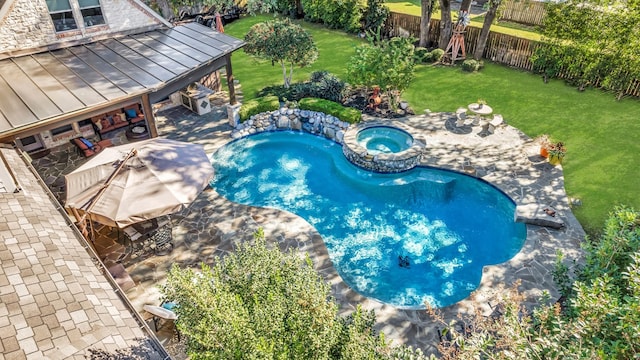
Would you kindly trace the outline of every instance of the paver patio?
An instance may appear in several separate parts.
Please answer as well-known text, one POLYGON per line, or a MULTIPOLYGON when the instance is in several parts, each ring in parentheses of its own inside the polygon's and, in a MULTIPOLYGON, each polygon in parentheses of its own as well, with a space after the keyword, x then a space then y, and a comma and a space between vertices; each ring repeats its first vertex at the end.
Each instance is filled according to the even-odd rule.
MULTIPOLYGON (((554 264, 557 250, 562 250, 569 259, 580 259, 580 244, 585 234, 571 211, 565 191, 561 167, 553 167, 538 155, 538 147, 528 137, 512 127, 502 125, 490 136, 478 136, 477 131, 456 133, 451 125, 456 117, 450 113, 435 113, 398 120, 416 129, 414 136, 423 137, 428 145, 422 164, 475 174, 500 188, 519 204, 541 204, 554 207, 566 226, 559 230, 531 225, 527 225, 527 239, 520 253, 506 263, 486 267, 476 296, 441 310, 446 319, 454 319, 458 313, 473 313, 473 307, 478 306, 488 312, 487 300, 499 283, 509 284, 521 279, 521 289, 532 299, 546 290, 556 297, 551 274, 554 264)), ((185 210, 172 216, 174 249, 171 253, 163 256, 150 255, 140 258, 125 258, 123 263, 138 286, 127 292, 128 298, 141 313, 145 304, 160 304, 160 296, 157 286, 163 282, 171 265, 198 266, 201 262, 212 263, 216 257, 232 251, 237 243, 252 240, 254 231, 262 226, 267 239, 278 243, 282 249, 294 248, 310 254, 316 268, 332 286, 333 293, 343 313, 351 312, 359 303, 366 309, 374 309, 378 320, 377 327, 396 343, 418 346, 427 352, 433 352, 438 339, 435 323, 428 318, 424 311, 400 310, 360 296, 344 284, 332 265, 321 237, 305 220, 293 214, 279 210, 239 205, 226 200, 211 189, 207 189, 185 210)), ((225 107, 215 107, 212 113, 199 116, 181 107, 157 113, 160 135, 173 139, 202 144, 209 155, 229 141, 232 128, 227 124, 225 107)), ((45 181, 59 196, 64 190, 64 181, 60 177, 78 166, 82 159, 69 152, 62 155, 51 154, 34 162, 45 181)), ((169 339, 164 339, 170 349, 169 339)), ((178 359, 182 355, 174 352, 178 359)))

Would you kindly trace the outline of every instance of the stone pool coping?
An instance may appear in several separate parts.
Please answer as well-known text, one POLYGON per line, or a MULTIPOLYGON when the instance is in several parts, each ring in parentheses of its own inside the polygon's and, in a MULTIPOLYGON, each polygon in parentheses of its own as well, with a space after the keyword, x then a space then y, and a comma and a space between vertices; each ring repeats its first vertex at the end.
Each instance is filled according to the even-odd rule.
POLYGON ((343 141, 343 153, 349 161, 361 167, 372 171, 386 173, 395 173, 409 170, 419 165, 420 161, 425 149, 426 143, 421 137, 416 134, 413 128, 399 121, 393 120, 371 120, 352 125, 344 132, 343 141), (378 127, 387 127, 399 129, 407 133, 412 137, 413 141, 412 145, 408 149, 395 153, 390 153, 370 154, 368 150, 359 143, 358 138, 358 134, 364 130, 378 127))
MULTIPOLYGON (((538 148, 532 140, 515 128, 505 125, 498 127, 492 135, 483 137, 476 133, 456 134, 451 126, 455 121, 455 113, 434 113, 394 120, 414 129, 413 137, 424 139, 427 145, 421 164, 472 174, 489 182, 510 196, 518 205, 541 204, 555 208, 558 217, 564 220, 565 226, 559 229, 527 225, 527 239, 520 253, 505 263, 485 267, 481 283, 474 296, 442 309, 441 314, 448 320, 455 319, 458 314, 472 314, 475 306, 484 311, 490 311, 487 302, 500 283, 511 284, 517 280, 521 281, 520 289, 532 300, 546 290, 557 297, 551 273, 554 267, 557 250, 563 250, 569 259, 581 259, 580 243, 585 233, 571 212, 565 191, 561 167, 552 166, 538 156, 538 148)), ((340 306, 341 313, 349 313, 358 306, 376 311, 377 321, 376 327, 395 343, 417 346, 428 352, 434 352, 438 341, 437 328, 441 326, 429 318, 424 310, 402 310, 365 298, 349 288, 342 280, 333 267, 322 239, 315 229, 303 219, 293 214, 273 209, 253 207, 233 203, 221 197, 214 190, 207 190, 187 209, 173 216, 175 249, 170 255, 154 256, 126 264, 128 271, 139 286, 126 294, 141 312, 143 304, 157 304, 159 296, 156 284, 163 283, 168 268, 174 263, 184 266, 196 266, 201 260, 210 263, 217 257, 233 251, 237 243, 251 240, 254 231, 262 227, 267 238, 275 242, 283 249, 296 249, 310 256, 316 268, 331 285, 333 295, 340 306)), ((174 139, 203 144, 207 153, 211 153, 231 141, 232 127, 227 123, 226 112, 217 109, 205 116, 198 116, 185 109, 178 108, 159 113, 157 118, 161 135, 174 139)))

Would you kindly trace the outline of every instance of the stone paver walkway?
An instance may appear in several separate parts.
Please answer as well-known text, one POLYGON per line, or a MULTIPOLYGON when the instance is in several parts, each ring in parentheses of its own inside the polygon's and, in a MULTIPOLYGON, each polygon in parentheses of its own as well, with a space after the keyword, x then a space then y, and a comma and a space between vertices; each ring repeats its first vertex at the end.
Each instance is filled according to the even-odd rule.
MULTIPOLYGON (((527 225, 527 239, 521 252, 508 262, 485 268, 483 278, 475 296, 443 309, 442 313, 446 319, 454 319, 458 313, 472 313, 475 305, 488 312, 487 300, 498 283, 510 284, 517 280, 522 280, 521 289, 532 298, 547 290, 557 297, 551 275, 557 250, 563 250, 569 259, 579 259, 581 255, 579 245, 584 236, 582 229, 571 212, 565 191, 561 168, 550 165, 537 155, 538 147, 526 136, 510 126, 500 126, 492 135, 481 137, 474 131, 457 134, 451 130, 451 122, 455 117, 449 113, 436 113, 397 120, 415 129, 415 135, 426 139, 427 149, 422 164, 471 173, 492 183, 510 196, 519 204, 541 204, 554 207, 567 226, 559 230, 527 225)), ((151 255, 135 259, 125 259, 124 263, 137 285, 126 294, 140 312, 145 304, 159 305, 160 297, 157 285, 163 282, 171 265, 198 266, 202 262, 211 263, 216 257, 232 251, 237 243, 251 240, 255 230, 262 226, 267 238, 278 243, 282 249, 295 248, 310 254, 316 268, 332 285, 333 293, 340 305, 343 313, 350 312, 359 304, 368 309, 374 309, 378 320, 377 327, 396 343, 418 346, 427 352, 433 352, 438 338, 434 322, 422 311, 400 310, 360 296, 344 284, 332 265, 321 237, 307 222, 294 214, 272 209, 246 206, 233 203, 219 196, 214 190, 208 189, 203 192, 188 209, 172 216, 173 234, 176 247, 170 254, 162 256, 151 255)), ((200 117, 181 107, 160 112, 157 117, 161 136, 202 144, 208 154, 230 141, 231 126, 227 124, 225 108, 215 107, 212 113, 200 117)), ((42 173, 48 183, 55 183, 56 174, 45 169, 42 173)))

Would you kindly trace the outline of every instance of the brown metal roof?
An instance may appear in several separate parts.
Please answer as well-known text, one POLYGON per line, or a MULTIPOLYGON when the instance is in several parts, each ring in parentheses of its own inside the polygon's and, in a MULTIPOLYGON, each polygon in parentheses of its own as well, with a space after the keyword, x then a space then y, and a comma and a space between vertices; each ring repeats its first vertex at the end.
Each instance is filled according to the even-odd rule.
POLYGON ((189 23, 180 26, 104 40, 82 45, 30 55, 0 60, 0 134, 45 120, 53 120, 68 113, 94 107, 98 108, 113 102, 147 93, 152 94, 173 81, 186 78, 193 71, 207 66, 243 46, 244 42, 197 23, 189 23))

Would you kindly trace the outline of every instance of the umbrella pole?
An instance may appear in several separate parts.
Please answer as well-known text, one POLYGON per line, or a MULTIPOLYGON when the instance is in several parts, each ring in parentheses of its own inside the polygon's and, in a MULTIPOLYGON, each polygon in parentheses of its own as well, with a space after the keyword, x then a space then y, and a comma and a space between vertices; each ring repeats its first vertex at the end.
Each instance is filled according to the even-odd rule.
POLYGON ((88 206, 81 217, 78 221, 82 229, 84 229, 83 234, 86 238, 86 218, 89 213, 102 195, 103 195, 107 188, 111 183, 116 176, 121 170, 129 159, 137 154, 137 150, 134 148, 128 153, 118 166, 107 179, 95 196, 88 201, 88 206))

